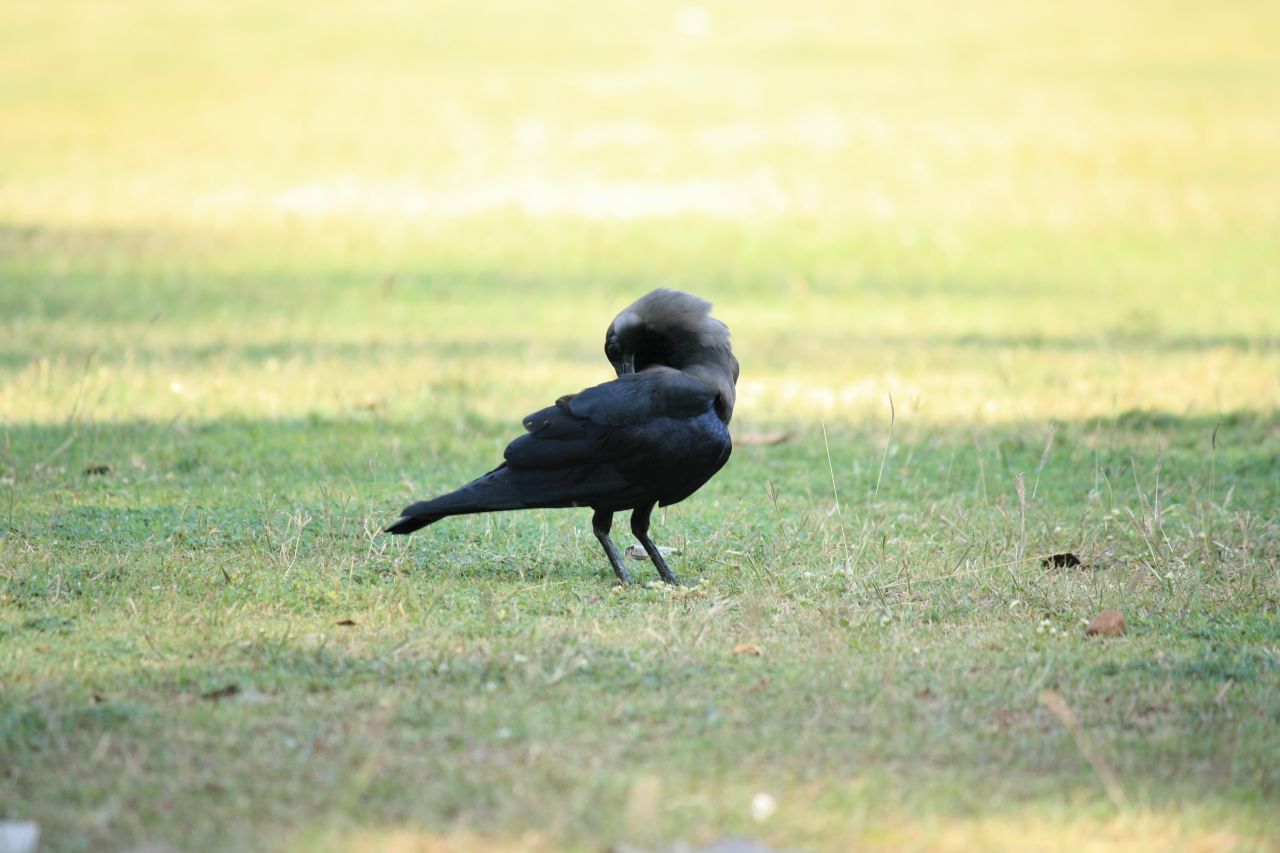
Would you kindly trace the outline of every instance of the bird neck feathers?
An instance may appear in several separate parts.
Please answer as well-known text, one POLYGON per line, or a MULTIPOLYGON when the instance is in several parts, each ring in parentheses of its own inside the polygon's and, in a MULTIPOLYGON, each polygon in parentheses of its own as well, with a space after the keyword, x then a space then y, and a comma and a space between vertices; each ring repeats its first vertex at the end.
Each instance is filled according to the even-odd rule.
MULTIPOLYGON (((715 407, 718 415, 727 426, 730 422, 736 398, 736 370, 729 370, 723 365, 699 363, 684 367, 682 371, 694 377, 716 393, 715 407)), ((735 358, 732 363, 736 367, 737 362, 735 358)))

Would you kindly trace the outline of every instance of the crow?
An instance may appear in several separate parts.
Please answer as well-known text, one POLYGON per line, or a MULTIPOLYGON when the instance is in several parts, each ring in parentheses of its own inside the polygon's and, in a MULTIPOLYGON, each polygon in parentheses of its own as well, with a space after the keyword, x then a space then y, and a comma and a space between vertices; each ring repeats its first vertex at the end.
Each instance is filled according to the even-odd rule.
POLYGON ((733 413, 739 364, 732 351, 726 325, 710 316, 711 303, 685 292, 660 287, 637 300, 614 318, 605 335, 605 353, 616 373, 615 379, 566 396, 523 419, 525 433, 507 445, 502 465, 453 492, 408 506, 386 532, 405 535, 448 516, 519 509, 585 507, 593 509, 592 528, 620 582, 628 585, 632 581, 609 534, 615 512, 631 510, 630 527, 666 583, 680 583, 648 533, 653 507, 678 503, 693 494, 727 463, 733 445, 727 428, 733 413))

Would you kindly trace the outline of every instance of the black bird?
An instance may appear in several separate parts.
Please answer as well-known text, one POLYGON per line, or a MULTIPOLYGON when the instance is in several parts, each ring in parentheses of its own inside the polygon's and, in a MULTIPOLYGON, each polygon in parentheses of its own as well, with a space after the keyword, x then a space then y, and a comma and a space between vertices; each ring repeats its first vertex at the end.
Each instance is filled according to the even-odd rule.
POLYGON ((618 375, 614 380, 568 395, 523 420, 527 432, 507 445, 502 465, 453 492, 408 506, 386 532, 405 535, 451 515, 534 508, 587 507, 593 509, 592 526, 620 582, 632 582, 609 533, 614 512, 631 510, 631 529, 667 583, 679 582, 648 533, 652 509, 682 501, 708 481, 727 462, 732 446, 727 427, 732 416, 739 365, 732 352, 726 325, 710 316, 711 303, 690 294, 663 288, 643 296, 616 317, 606 333, 605 353, 618 375))

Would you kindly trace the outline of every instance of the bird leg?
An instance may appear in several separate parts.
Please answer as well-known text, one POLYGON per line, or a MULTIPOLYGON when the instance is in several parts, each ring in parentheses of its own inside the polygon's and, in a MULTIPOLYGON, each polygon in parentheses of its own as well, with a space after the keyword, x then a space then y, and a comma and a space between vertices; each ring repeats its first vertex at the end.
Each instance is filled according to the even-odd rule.
POLYGON ((636 508, 631 515, 631 529, 655 565, 665 583, 680 586, 679 578, 672 571, 658 548, 650 538, 648 534, 650 519, 654 504, 650 504, 636 508))
POLYGON ((605 510, 596 510, 593 515, 592 522, 593 532, 604 549, 616 576, 622 584, 631 584, 632 580, 624 566, 620 555, 609 535, 612 523, 613 513, 605 510))

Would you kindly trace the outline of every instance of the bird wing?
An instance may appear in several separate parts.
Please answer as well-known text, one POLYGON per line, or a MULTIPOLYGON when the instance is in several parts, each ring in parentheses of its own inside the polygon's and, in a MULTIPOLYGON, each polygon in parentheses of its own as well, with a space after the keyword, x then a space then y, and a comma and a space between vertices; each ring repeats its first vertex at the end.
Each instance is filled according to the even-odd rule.
POLYGON ((679 371, 668 368, 656 368, 636 374, 630 374, 561 398, 553 405, 526 416, 522 421, 527 433, 511 443, 503 456, 510 465, 535 468, 555 467, 601 457, 610 445, 665 418, 686 419, 704 414, 714 398, 714 392, 699 381, 679 371))
POLYGON ((621 377, 568 396, 524 419, 526 434, 512 441, 504 453, 508 476, 530 505, 550 503, 592 505, 659 499, 670 476, 664 470, 685 457, 702 455, 701 448, 688 446, 697 443, 700 434, 686 426, 709 412, 716 394, 699 381, 671 368, 656 368, 621 377))
POLYGON ((586 389, 571 397, 561 399, 571 413, 601 425, 622 426, 641 424, 661 418, 689 418, 703 414, 714 398, 715 392, 701 381, 681 371, 666 367, 655 367, 633 374, 625 374, 612 381, 586 389))

